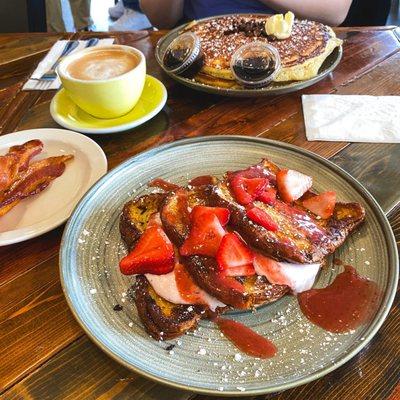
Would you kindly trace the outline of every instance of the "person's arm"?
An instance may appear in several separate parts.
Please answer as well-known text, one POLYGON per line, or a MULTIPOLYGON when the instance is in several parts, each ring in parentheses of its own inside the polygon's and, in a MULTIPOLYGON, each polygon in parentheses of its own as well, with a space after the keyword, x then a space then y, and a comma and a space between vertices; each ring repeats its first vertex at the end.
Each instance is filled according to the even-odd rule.
POLYGON ((352 0, 258 0, 267 6, 270 7, 279 12, 291 11, 298 17, 306 18, 319 21, 326 24, 335 26, 341 24, 347 16, 352 0))
POLYGON ((140 0, 140 5, 142 10, 146 15, 154 26, 161 29, 171 28, 176 25, 179 20, 183 17, 183 12, 184 0, 140 0))

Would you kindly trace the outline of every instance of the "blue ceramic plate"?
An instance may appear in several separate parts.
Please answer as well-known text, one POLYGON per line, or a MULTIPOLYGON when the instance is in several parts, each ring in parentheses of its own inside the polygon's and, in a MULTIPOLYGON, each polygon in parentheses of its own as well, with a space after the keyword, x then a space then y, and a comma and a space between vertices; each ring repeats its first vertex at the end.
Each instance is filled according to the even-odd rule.
MULTIPOLYGON (((398 259, 395 241, 386 217, 372 196, 352 177, 330 162, 316 155, 291 145, 256 138, 220 136, 185 140, 165 145, 132 158, 110 172, 93 187, 76 208, 65 230, 60 255, 61 279, 67 300, 76 318, 93 341, 113 358, 125 366, 154 380, 179 388, 208 394, 234 396, 253 395, 279 391, 300 385, 318 378, 337 368, 358 353, 376 333, 387 315, 393 300, 398 277, 398 259), (336 252, 335 256, 355 267, 360 274, 376 282, 382 291, 379 307, 369 323, 348 334, 331 334, 310 323, 300 312, 296 297, 289 295, 255 312, 241 313, 230 316, 272 340, 278 348, 278 354, 272 359, 258 360, 243 354, 240 360, 234 357, 238 350, 225 339, 210 321, 201 321, 198 329, 168 343, 155 341, 147 335, 140 322, 134 305, 127 300, 126 293, 134 278, 121 275, 117 263, 127 253, 119 235, 118 223, 123 204, 133 197, 147 193, 146 183, 157 176, 181 184, 195 176, 209 174, 221 175, 227 170, 242 169, 267 156, 279 165, 296 169, 313 176, 316 190, 336 190, 339 200, 360 202, 366 207, 367 218, 362 227, 336 252), (116 312, 112 309, 116 303, 123 305, 123 311, 116 312), (165 349, 170 344, 176 345, 171 353, 165 349)), ((321 271, 315 286, 320 287, 329 284, 341 270, 330 266, 321 271)))

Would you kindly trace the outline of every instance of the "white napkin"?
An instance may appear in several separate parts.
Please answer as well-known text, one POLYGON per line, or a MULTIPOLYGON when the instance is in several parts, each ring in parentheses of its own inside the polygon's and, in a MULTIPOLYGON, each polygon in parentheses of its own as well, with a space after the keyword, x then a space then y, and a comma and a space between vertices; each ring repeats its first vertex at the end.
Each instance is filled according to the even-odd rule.
POLYGON ((400 143, 400 96, 378 96, 356 95, 303 95, 302 100, 307 139, 311 141, 317 140, 328 141, 365 142, 384 143, 400 143))
MULTIPOLYGON (((55 43, 47 54, 45 58, 40 62, 35 70, 32 74, 30 78, 39 78, 48 70, 49 70, 56 61, 62 52, 67 42, 66 40, 60 40, 55 43)), ((58 77, 55 80, 48 82, 39 81, 31 79, 26 82, 22 90, 50 90, 57 89, 62 85, 58 77)), ((113 44, 114 38, 107 38, 105 39, 100 39, 98 43, 95 47, 109 45, 113 44)), ((88 40, 80 40, 77 48, 73 50, 70 54, 85 48, 88 40)))

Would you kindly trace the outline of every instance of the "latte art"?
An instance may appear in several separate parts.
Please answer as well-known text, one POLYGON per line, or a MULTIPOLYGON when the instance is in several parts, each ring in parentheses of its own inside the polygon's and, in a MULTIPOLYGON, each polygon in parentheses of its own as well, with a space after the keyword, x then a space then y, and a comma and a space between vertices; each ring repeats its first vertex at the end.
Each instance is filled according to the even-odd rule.
POLYGON ((100 49, 85 54, 71 62, 66 69, 66 73, 73 78, 83 80, 104 80, 116 77, 124 74, 135 68, 139 63, 138 57, 134 54, 126 51, 109 49, 105 50, 100 49))

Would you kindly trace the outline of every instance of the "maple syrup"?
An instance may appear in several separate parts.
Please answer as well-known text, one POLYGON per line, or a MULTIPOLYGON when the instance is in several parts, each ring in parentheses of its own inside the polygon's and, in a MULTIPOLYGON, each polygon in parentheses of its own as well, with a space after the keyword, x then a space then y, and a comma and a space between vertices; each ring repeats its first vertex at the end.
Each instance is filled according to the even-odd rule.
POLYGON ((269 78, 275 71, 274 63, 272 59, 269 59, 261 57, 252 57, 242 60, 238 60, 233 66, 236 76, 245 81, 251 81, 255 82, 259 81, 263 81, 269 78))
POLYGON ((281 66, 280 57, 278 51, 272 46, 264 42, 256 41, 241 46, 232 56, 230 65, 231 71, 235 79, 242 85, 249 88, 260 88, 270 84, 275 76, 278 72, 281 66))
POLYGON ((163 65, 167 71, 187 78, 190 78, 196 75, 201 69, 204 63, 204 56, 201 47, 199 38, 195 34, 188 32, 180 35, 172 41, 166 50, 163 57, 163 65))

